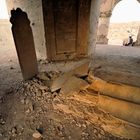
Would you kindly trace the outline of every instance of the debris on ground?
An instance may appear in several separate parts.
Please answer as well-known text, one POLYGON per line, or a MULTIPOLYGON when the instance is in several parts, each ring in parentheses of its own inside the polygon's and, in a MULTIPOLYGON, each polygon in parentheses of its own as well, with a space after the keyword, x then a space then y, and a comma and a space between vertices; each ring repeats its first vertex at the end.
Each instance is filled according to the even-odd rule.
POLYGON ((33 138, 37 140, 96 140, 100 139, 111 140, 115 140, 126 139, 119 135, 117 135, 118 125, 124 124, 121 121, 113 119, 109 114, 99 109, 97 105, 98 101, 98 96, 93 93, 89 93, 82 87, 86 87, 88 84, 87 77, 81 78, 71 75, 66 83, 63 83, 59 89, 52 92, 50 87, 55 79, 60 77, 62 74, 58 72, 43 72, 36 77, 31 80, 23 82, 15 89, 1 98, 0 107, 0 139, 5 140, 30 140, 33 138), (72 80, 75 80, 75 84, 71 87, 72 80), (68 91, 71 94, 67 94, 68 91), (116 132, 114 135, 114 130, 116 132))

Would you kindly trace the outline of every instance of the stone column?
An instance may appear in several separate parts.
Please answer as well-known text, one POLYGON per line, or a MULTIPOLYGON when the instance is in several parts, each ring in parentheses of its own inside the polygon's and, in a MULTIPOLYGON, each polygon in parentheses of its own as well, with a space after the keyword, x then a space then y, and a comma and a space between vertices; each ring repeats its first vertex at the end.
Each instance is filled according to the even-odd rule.
POLYGON ((138 35, 137 36, 137 40, 135 45, 138 46, 140 46, 140 26, 139 28, 138 35))
POLYGON ((90 22, 89 37, 89 41, 88 54, 91 58, 92 60, 95 52, 96 41, 97 33, 97 32, 99 17, 100 12, 100 8, 101 0, 91 0, 91 5, 90 18, 90 22))
POLYGON ((109 28, 111 13, 111 11, 108 12, 100 13, 99 23, 98 27, 97 38, 97 43, 100 44, 108 44, 108 38, 107 37, 109 28))
POLYGON ((100 14, 99 23, 97 37, 97 43, 100 44, 107 44, 108 42, 108 38, 107 38, 109 27, 110 22, 110 18, 112 14, 112 12, 117 3, 121 1, 122 0, 101 0, 102 2, 100 8, 100 14))

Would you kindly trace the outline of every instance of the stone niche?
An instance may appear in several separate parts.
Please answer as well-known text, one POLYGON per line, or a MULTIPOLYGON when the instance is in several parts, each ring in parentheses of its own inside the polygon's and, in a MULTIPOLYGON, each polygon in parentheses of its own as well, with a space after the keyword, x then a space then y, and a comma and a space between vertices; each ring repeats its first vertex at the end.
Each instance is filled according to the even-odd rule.
POLYGON ((91 0, 43 0, 43 6, 44 22, 46 41, 47 51, 48 56, 50 60, 67 60, 82 57, 86 57, 88 52, 88 42, 89 24, 90 12, 91 0))

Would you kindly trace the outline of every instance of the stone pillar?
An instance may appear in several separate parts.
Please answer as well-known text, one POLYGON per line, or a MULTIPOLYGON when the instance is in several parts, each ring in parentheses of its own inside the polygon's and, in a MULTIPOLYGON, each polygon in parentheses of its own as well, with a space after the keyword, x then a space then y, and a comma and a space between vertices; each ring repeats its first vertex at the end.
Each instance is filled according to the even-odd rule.
POLYGON ((136 46, 140 46, 140 27, 139 29, 137 37, 137 40, 135 44, 136 46))
POLYGON ((10 21, 12 24, 12 31, 18 56, 21 69, 24 80, 27 80, 31 78, 37 74, 38 72, 37 64, 37 60, 35 50, 33 36, 32 31, 30 26, 30 22, 28 18, 26 13, 24 12, 19 8, 15 9, 17 10, 12 10, 11 12, 11 16, 10 21))
POLYGON ((110 18, 111 16, 111 10, 110 12, 102 13, 100 13, 99 23, 98 27, 97 38, 97 43, 100 44, 108 44, 108 38, 107 37, 109 29, 110 18))
POLYGON ((95 51, 96 42, 97 32, 99 17, 100 12, 100 8, 101 0, 91 0, 91 5, 90 18, 90 22, 89 37, 89 41, 88 54, 91 58, 92 59, 93 59, 95 51))
POLYGON ((110 20, 111 15, 113 10, 117 3, 121 1, 122 0, 100 0, 102 1, 101 3, 100 10, 100 14, 99 23, 97 37, 97 43, 100 44, 106 44, 108 43, 108 39, 107 37, 109 28, 110 20))

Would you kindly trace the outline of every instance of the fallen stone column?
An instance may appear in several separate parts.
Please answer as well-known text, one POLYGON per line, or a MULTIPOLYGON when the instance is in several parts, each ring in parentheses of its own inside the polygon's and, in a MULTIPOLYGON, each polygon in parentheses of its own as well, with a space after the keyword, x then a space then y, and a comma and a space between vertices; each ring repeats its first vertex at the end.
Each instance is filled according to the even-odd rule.
POLYGON ((136 87, 128 86, 129 85, 117 84, 109 83, 103 80, 96 78, 88 88, 91 90, 93 90, 99 92, 100 92, 100 94, 109 96, 120 99, 132 102, 139 104, 140 104, 140 88, 136 87))
POLYGON ((136 104, 135 104, 121 100, 116 99, 101 95, 100 97, 99 95, 99 107, 106 111, 107 111, 113 115, 114 116, 129 122, 137 125, 140 125, 140 105, 136 104))

